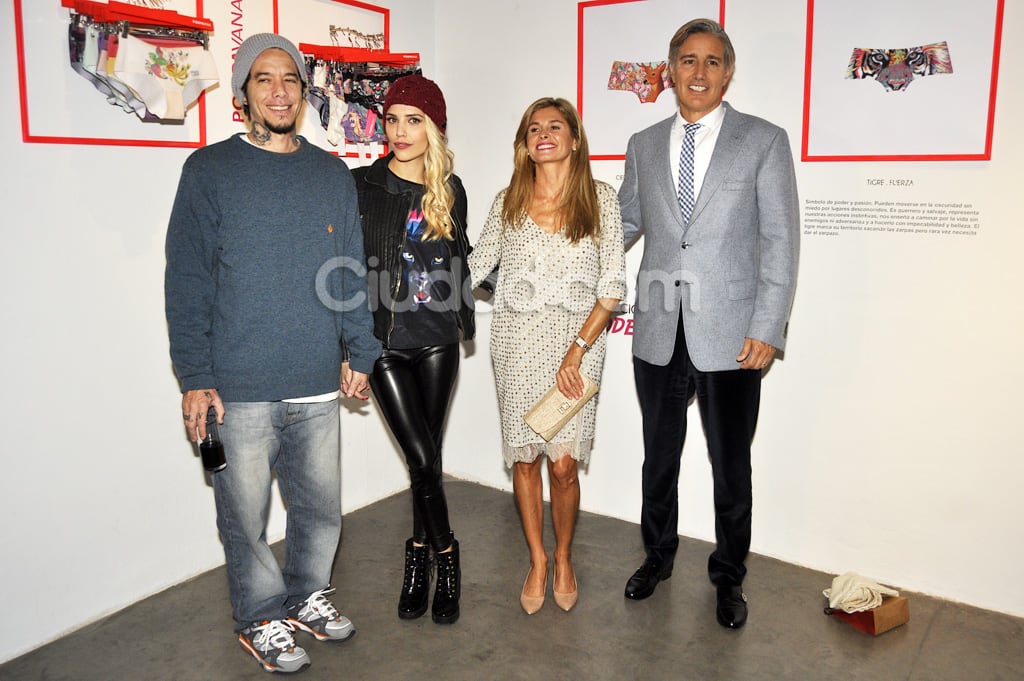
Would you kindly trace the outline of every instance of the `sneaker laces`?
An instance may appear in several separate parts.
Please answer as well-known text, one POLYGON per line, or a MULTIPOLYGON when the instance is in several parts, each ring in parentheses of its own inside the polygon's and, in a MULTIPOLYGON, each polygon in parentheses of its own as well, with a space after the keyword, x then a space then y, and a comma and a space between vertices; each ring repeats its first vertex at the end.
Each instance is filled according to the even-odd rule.
POLYGON ((252 640, 255 647, 261 651, 267 651, 273 648, 284 651, 288 651, 295 647, 293 634, 294 628, 291 624, 281 620, 272 620, 252 628, 253 635, 252 640))
POLYGON ((298 618, 303 621, 308 621, 314 619, 313 614, 330 621, 339 618, 339 612, 330 600, 327 599, 327 595, 334 593, 335 588, 330 586, 314 592, 307 598, 305 605, 300 610, 298 614, 298 618))

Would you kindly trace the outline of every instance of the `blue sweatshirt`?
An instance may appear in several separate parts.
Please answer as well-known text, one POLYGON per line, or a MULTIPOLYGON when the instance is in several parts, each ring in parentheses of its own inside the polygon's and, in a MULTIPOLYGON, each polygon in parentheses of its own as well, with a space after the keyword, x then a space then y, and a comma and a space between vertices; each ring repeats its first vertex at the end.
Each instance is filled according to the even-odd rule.
POLYGON ((338 389, 343 338, 353 370, 369 374, 382 347, 372 334, 372 320, 367 300, 363 245, 354 180, 344 162, 302 138, 299 149, 289 154, 274 153, 251 145, 240 134, 193 152, 184 165, 170 220, 166 242, 165 301, 172 361, 183 391, 215 387, 224 401, 271 401, 324 394, 338 389))

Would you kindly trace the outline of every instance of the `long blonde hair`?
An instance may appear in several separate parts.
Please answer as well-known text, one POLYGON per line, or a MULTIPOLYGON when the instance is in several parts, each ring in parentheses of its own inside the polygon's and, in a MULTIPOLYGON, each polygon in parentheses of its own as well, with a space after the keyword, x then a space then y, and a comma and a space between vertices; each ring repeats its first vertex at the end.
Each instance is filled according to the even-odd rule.
POLYGON ((451 213, 455 199, 450 181, 453 175, 454 155, 448 146, 446 137, 429 116, 423 116, 427 137, 427 148, 424 158, 424 193, 421 204, 427 227, 424 236, 426 240, 452 239, 453 224, 451 213))
POLYGON ((535 165, 528 155, 527 136, 531 118, 538 110, 555 107, 564 117, 578 148, 570 157, 570 170, 561 194, 558 209, 558 217, 562 220, 567 238, 574 244, 586 236, 596 240, 600 230, 600 210, 589 159, 589 149, 586 135, 576 108, 568 101, 562 98, 545 97, 537 100, 530 105, 523 115, 514 139, 514 170, 502 206, 502 219, 504 224, 516 230, 524 224, 532 198, 535 175, 535 165))

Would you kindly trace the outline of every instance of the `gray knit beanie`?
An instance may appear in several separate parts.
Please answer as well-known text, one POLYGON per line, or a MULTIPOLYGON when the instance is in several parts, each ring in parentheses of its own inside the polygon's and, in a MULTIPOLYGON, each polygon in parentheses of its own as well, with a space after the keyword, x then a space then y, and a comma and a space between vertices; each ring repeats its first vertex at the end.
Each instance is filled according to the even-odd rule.
POLYGON ((254 61, 267 49, 276 48, 283 50, 295 61, 299 74, 304 85, 308 85, 308 79, 305 62, 295 45, 287 39, 279 35, 271 33, 259 33, 251 36, 244 40, 236 51, 231 81, 233 94, 240 106, 244 103, 244 95, 243 86, 250 73, 254 61))

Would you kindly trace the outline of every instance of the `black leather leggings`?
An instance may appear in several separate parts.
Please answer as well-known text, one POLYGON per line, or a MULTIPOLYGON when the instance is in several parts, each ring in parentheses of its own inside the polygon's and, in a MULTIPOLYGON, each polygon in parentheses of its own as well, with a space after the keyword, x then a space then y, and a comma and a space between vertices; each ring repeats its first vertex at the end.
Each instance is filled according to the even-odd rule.
POLYGON ((450 344, 403 350, 385 349, 375 364, 370 380, 371 387, 382 413, 405 456, 410 475, 413 504, 413 538, 418 543, 429 543, 438 553, 451 545, 451 533, 446 500, 442 485, 442 446, 444 422, 460 359, 458 342, 450 344))

